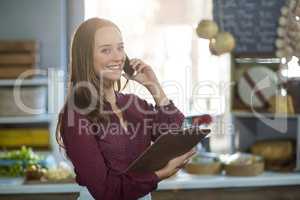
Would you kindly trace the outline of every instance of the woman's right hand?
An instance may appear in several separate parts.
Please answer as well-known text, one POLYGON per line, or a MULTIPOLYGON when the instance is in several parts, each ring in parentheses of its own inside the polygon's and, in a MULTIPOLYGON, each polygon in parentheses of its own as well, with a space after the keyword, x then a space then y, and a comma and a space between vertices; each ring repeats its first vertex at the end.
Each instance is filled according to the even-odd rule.
POLYGON ((165 179, 173 175, 178 172, 181 168, 183 168, 185 164, 187 164, 190 158, 195 154, 197 153, 196 148, 193 148, 188 152, 169 161, 167 165, 163 168, 155 172, 155 173, 159 178, 161 180, 165 179))

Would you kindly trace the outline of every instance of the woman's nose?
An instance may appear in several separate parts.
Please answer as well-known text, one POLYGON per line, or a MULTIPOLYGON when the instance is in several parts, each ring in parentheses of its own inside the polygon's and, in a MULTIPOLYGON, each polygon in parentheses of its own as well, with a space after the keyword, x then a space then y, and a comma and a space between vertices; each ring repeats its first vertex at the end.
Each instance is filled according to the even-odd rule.
POLYGON ((117 61, 123 60, 125 56, 124 53, 125 52, 121 52, 118 50, 114 50, 113 55, 113 59, 117 61))

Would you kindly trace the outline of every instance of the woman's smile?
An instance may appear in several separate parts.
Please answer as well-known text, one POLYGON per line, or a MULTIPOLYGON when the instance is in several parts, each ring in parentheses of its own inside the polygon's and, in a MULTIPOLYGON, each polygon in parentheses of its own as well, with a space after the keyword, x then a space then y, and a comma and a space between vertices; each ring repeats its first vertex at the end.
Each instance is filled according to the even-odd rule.
POLYGON ((109 65, 105 67, 107 68, 106 69, 112 70, 115 71, 122 71, 122 67, 123 69, 122 65, 109 65))

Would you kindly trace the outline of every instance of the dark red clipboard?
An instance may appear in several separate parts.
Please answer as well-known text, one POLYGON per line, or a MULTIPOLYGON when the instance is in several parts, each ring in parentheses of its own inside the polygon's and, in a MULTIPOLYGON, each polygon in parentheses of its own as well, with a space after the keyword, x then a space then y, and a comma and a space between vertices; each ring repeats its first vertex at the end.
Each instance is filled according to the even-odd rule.
POLYGON ((125 171, 126 172, 153 172, 158 170, 164 167, 170 160, 187 152, 191 150, 195 146, 212 131, 209 129, 205 129, 197 127, 193 127, 189 128, 176 130, 171 130, 165 133, 158 137, 156 141, 143 152, 137 159, 133 161, 125 171))

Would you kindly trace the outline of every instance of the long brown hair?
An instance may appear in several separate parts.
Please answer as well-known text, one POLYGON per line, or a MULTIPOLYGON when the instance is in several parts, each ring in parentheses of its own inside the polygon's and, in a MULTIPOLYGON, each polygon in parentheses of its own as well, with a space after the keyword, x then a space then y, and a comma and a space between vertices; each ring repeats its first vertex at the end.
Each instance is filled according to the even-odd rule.
MULTIPOLYGON (((93 100, 96 100, 96 103, 92 110, 88 110, 86 117, 93 122, 98 122, 109 121, 109 115, 99 112, 103 105, 105 100, 103 95, 102 88, 100 84, 104 84, 96 74, 94 70, 93 61, 94 54, 95 32, 99 29, 108 26, 113 26, 120 30, 114 23, 110 21, 105 19, 96 18, 92 18, 83 22, 77 29, 73 37, 70 50, 69 78, 68 83, 67 96, 66 101, 59 115, 58 121, 56 129, 56 139, 60 147, 64 147, 60 131, 62 124, 63 112, 65 112, 65 107, 70 105, 80 109, 87 108, 93 100), (77 87, 79 83, 87 83, 96 89, 96 94, 93 94, 89 88, 85 87, 77 87)), ((113 85, 111 86, 118 86, 114 90, 121 91, 121 82, 119 79, 116 83, 112 82, 108 83, 113 85)), ((128 84, 128 79, 127 81, 123 88, 128 84)))

